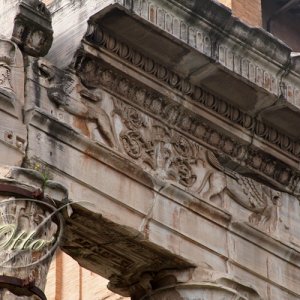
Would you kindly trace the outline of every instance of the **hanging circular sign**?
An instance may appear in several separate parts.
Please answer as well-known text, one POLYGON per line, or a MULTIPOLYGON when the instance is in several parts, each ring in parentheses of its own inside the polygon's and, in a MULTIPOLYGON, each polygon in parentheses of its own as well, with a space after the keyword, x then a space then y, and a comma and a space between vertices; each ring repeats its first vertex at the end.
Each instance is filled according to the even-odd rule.
POLYGON ((31 199, 10 198, 0 201, 0 268, 25 268, 42 263, 49 257, 51 258, 58 245, 62 235, 63 225, 63 221, 62 216, 58 213, 62 208, 58 209, 47 203, 39 200, 31 199))

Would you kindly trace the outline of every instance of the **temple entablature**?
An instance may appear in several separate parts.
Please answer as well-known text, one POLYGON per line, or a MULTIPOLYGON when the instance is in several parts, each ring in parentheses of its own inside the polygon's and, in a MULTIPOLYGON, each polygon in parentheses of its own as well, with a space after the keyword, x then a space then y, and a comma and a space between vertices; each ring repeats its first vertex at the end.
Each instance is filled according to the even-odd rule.
MULTIPOLYGON (((153 75, 151 68, 153 61, 162 65, 175 74, 169 82, 182 93, 189 96, 193 94, 194 86, 200 86, 216 92, 216 96, 222 98, 230 105, 260 120, 285 133, 293 140, 297 140, 297 133, 293 128, 297 128, 299 105, 299 84, 298 57, 283 43, 261 29, 249 27, 231 15, 230 10, 215 2, 207 0, 197 1, 151 1, 90 1, 85 5, 66 1, 52 2, 49 7, 53 14, 53 25, 55 29, 53 46, 47 57, 55 66, 66 67, 70 65, 76 52, 81 46, 81 41, 86 41, 97 47, 113 52, 118 56, 123 55, 126 61, 126 49, 118 54, 119 42, 125 43, 124 47, 134 48, 138 56, 142 54, 151 60, 146 68, 153 75), (101 40, 102 30, 112 35, 108 46, 101 40), (178 76, 185 79, 183 88, 174 77, 178 76), (283 118, 279 125, 276 121, 277 117, 283 118), (73 18, 69 16, 69 10, 73 10, 73 18), (86 17, 77 22, 79 15, 86 17), (288 124, 283 120, 289 120, 288 124)), ((284 144, 286 149, 294 147, 289 142, 281 140, 276 134, 268 134, 263 127, 257 126, 258 136, 269 136, 269 143, 284 144)), ((235 122, 239 124, 243 122, 250 126, 249 119, 242 121, 237 115, 235 122)), ((136 57, 135 64, 143 67, 136 57)))
MULTIPOLYGON (((60 71, 52 72, 47 84, 49 97, 72 114, 90 119, 95 119, 84 105, 78 104, 76 108, 67 101, 68 105, 63 105, 73 85, 73 97, 79 99, 92 97, 97 102, 99 98, 99 89, 114 89, 114 93, 125 97, 143 109, 168 122, 172 127, 187 133, 196 141, 200 140, 209 148, 218 153, 223 165, 242 174, 251 174, 263 182, 267 181, 275 188, 297 196, 299 192, 297 187, 299 179, 300 146, 295 130, 298 116, 296 100, 298 93, 290 82, 284 82, 285 78, 291 78, 294 83, 298 74, 286 70, 285 66, 290 59, 290 49, 260 30, 247 27, 232 17, 225 8, 206 0, 199 10, 191 27, 182 8, 191 9, 187 3, 172 5, 172 14, 168 12, 169 6, 163 2, 158 4, 136 1, 132 2, 112 1, 95 3, 91 1, 90 6, 74 5, 74 21, 77 14, 85 14, 86 20, 75 25, 72 18, 67 20, 70 30, 78 29, 76 37, 67 30, 56 29, 53 46, 47 57, 53 64, 60 67, 60 71), (77 73, 77 79, 61 71, 62 66, 77 73), (213 9, 219 10, 218 17, 213 18, 208 12, 213 9), (81 86, 81 95, 75 96, 74 86, 81 86), (220 33, 212 24, 222 25, 225 29, 220 33), (122 72, 121 65, 126 65, 130 71, 122 72), (177 115, 166 118, 175 108, 177 115), (269 39, 268 47, 262 45, 265 38, 269 39), (96 14, 92 14, 92 8, 101 10, 96 14), (61 61, 58 51, 65 52, 61 61), (273 56, 273 62, 268 61, 267 56, 273 56), (261 62, 260 66, 251 63, 252 58, 256 63, 261 62), (283 122, 275 122, 279 115, 283 122), (237 53, 242 46, 243 52, 237 53), (134 97, 143 97, 138 101, 134 97), (236 49, 234 54, 231 49, 236 49)), ((66 23, 64 14, 69 10, 59 9, 63 4, 54 3, 48 8, 53 11, 53 27, 66 23)), ((114 137, 110 129, 106 127, 104 137, 112 147, 114 137)), ((107 116, 102 113, 102 121, 109 127, 107 116)))
POLYGON ((286 45, 261 29, 251 28, 232 15, 231 11, 211 0, 195 0, 66 1, 52 1, 47 7, 40 1, 0 1, 7 12, 7 25, 0 43, 0 117, 6 122, 0 122, 0 163, 11 167, 0 168, 0 194, 2 181, 30 192, 27 197, 35 199, 34 193, 40 190, 38 197, 53 199, 58 203, 72 202, 72 209, 65 221, 65 231, 61 239, 61 248, 82 266, 108 279, 110 290, 134 300, 185 299, 297 300, 300 296, 299 280, 300 276, 300 134, 298 128, 300 117, 300 79, 297 58, 286 45))

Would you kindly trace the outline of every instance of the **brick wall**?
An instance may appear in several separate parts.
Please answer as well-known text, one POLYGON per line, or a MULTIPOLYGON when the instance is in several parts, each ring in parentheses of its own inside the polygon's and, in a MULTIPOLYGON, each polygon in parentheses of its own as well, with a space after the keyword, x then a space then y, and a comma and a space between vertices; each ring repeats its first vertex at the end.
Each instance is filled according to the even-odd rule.
POLYGON ((43 2, 47 5, 48 5, 52 2, 54 1, 52 0, 42 0, 42 2, 43 2))
POLYGON ((232 9, 233 15, 234 15, 249 25, 256 27, 261 27, 262 25, 261 0, 232 0, 232 9))
POLYGON ((122 297, 113 293, 106 288, 108 281, 93 273, 79 266, 77 262, 67 255, 58 250, 55 258, 51 264, 47 279, 47 283, 45 293, 48 300, 104 300, 102 299, 111 300, 129 300, 131 299, 122 297))
POLYGON ((219 0, 219 2, 230 8, 232 7, 232 0, 219 0))

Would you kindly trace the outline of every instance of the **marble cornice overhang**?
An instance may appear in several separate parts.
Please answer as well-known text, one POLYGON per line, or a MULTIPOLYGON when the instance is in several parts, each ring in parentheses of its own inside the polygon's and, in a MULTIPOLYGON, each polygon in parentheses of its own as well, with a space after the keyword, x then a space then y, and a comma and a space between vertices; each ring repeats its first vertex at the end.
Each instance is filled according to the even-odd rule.
MULTIPOLYGON (((48 59, 59 67, 72 66, 71 61, 75 62, 81 53, 77 49, 87 49, 86 44, 91 45, 99 52, 100 62, 106 50, 111 52, 115 59, 118 54, 115 50, 118 43, 142 55, 147 61, 164 67, 168 73, 180 78, 181 88, 172 83, 172 79, 165 82, 178 93, 189 97, 199 88, 207 94, 206 101, 212 100, 227 105, 232 113, 237 111, 242 118, 236 123, 230 112, 228 118, 233 130, 229 136, 235 135, 236 125, 243 127, 250 119, 255 121, 251 129, 247 128, 253 150, 263 152, 263 161, 278 161, 276 175, 285 177, 287 171, 291 176, 288 184, 281 182, 279 188, 293 194, 299 178, 299 141, 300 133, 297 128, 300 117, 298 106, 300 99, 300 80, 296 65, 297 59, 291 59, 291 50, 281 42, 261 29, 251 28, 232 16, 227 8, 210 0, 194 1, 152 1, 128 0, 95 2, 90 0, 98 9, 86 15, 87 31, 81 37, 65 43, 71 48, 59 56, 59 49, 67 49, 62 44, 64 32, 58 32, 48 59), (107 32, 113 37, 105 44, 101 39, 101 31, 107 32)), ((148 73, 143 66, 136 63, 142 74, 148 73)), ((53 14, 54 28, 59 20, 53 14)), ((270 183, 278 188, 276 179, 270 183)), ((56 6, 56 10, 62 17, 63 13, 56 6)), ((70 29, 75 29, 70 18, 70 29)), ((66 28, 66 36, 71 32, 66 28)), ((127 59, 122 59, 125 67, 127 59)), ((80 77, 80 69, 76 72, 80 77)), ((246 133, 242 129, 240 134, 246 133)))
POLYGON ((131 45, 136 49, 161 63, 193 84, 202 86, 213 92, 238 108, 265 121, 271 125, 297 140, 300 136, 297 127, 299 121, 300 79, 297 67, 297 57, 291 57, 291 50, 283 43, 262 29, 249 27, 236 18, 224 7, 212 1, 175 1, 168 1, 151 2, 126 1, 117 10, 118 4, 108 7, 90 18, 90 24, 95 24, 114 33, 116 37, 131 45))
POLYGON ((167 1, 129 0, 116 0, 100 1, 90 0, 84 5, 67 3, 67 1, 54 2, 53 6, 49 8, 53 13, 54 41, 52 49, 47 57, 51 62, 60 67, 65 67, 70 64, 74 55, 80 46, 81 38, 85 36, 85 31, 89 32, 93 24, 114 33, 122 40, 143 53, 162 63, 171 70, 185 78, 193 84, 205 87, 238 108, 255 116, 281 131, 296 140, 300 139, 300 133, 297 128, 300 118, 300 81, 298 57, 291 55, 291 49, 286 45, 262 29, 249 27, 238 19, 232 16, 231 11, 224 6, 211 0, 184 1, 174 0, 167 1), (77 22, 79 17, 82 22, 77 22), (60 55, 62 50, 65 55, 60 55), (88 29, 87 23, 91 24, 88 29))

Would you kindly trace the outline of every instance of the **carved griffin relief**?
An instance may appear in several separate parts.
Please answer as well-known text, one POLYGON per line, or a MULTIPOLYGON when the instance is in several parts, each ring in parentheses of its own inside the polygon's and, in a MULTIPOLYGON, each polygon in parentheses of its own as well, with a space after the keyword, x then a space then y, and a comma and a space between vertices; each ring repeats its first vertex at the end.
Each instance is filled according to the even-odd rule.
POLYGON ((280 205, 281 192, 275 190, 249 177, 244 176, 222 166, 215 155, 207 149, 205 152, 206 168, 205 174, 197 191, 203 199, 210 200, 217 196, 223 198, 225 194, 226 194, 237 203, 246 209, 251 212, 248 221, 253 224, 258 226, 270 232, 275 230, 277 219, 277 210, 280 205))
MULTIPOLYGON (((65 72, 61 73, 55 72, 55 76, 49 76, 48 97, 59 107, 73 115, 96 123, 99 132, 108 145, 126 154, 129 158, 149 172, 161 179, 169 181, 205 200, 212 201, 217 197, 222 199, 226 195, 249 212, 249 222, 269 231, 273 231, 277 218, 277 209, 280 203, 280 193, 248 177, 243 176, 222 166, 215 155, 209 150, 180 133, 173 125, 180 122, 182 129, 188 130, 192 125, 189 116, 181 111, 176 104, 165 105, 163 100, 153 93, 150 97, 142 88, 132 88, 126 78, 117 81, 112 72, 104 71, 85 61, 83 72, 80 76, 81 82, 89 88, 80 88, 71 76, 65 72), (109 85, 111 91, 118 90, 120 95, 101 98, 101 86, 109 85), (127 97, 132 97, 135 103, 128 103, 127 97), (140 106, 142 102, 145 111, 152 113, 144 113, 140 106), (111 110, 107 110, 108 105, 114 108, 111 110), (102 105, 103 101, 107 104, 102 105)), ((210 131, 203 125, 198 125, 197 134, 205 136, 208 144, 214 145, 222 140, 221 136, 214 131, 210 131)), ((228 153, 234 152, 234 142, 228 139, 223 139, 223 149, 228 153)), ((273 165, 265 164, 269 167, 273 165)))
MULTIPOLYGON (((99 133, 107 144, 111 147, 115 147, 116 143, 116 140, 109 116, 101 106, 102 97, 98 90, 92 93, 80 87, 80 84, 74 80, 71 76, 64 72, 53 71, 45 66, 41 66, 45 74, 48 74, 49 87, 48 87, 47 91, 49 99, 58 107, 66 111, 72 115, 88 121, 95 122, 99 133), (75 90, 80 89, 79 93, 75 90)), ((92 133, 92 139, 95 139, 92 133)))

